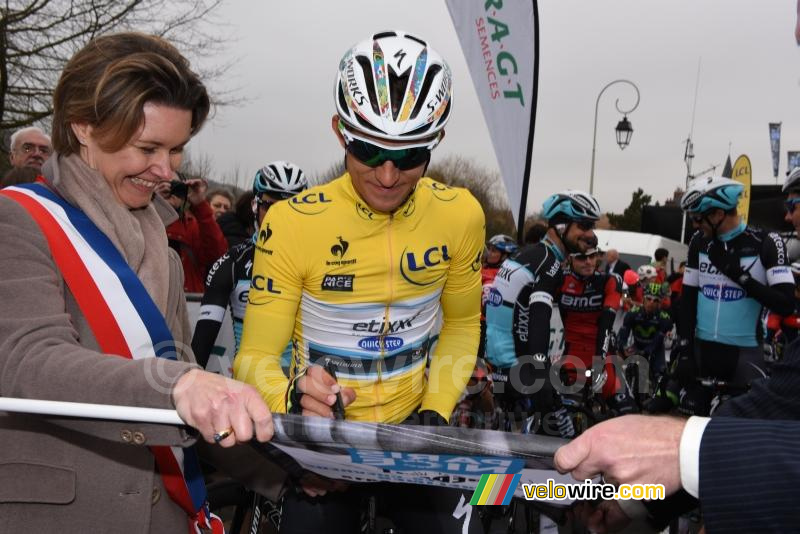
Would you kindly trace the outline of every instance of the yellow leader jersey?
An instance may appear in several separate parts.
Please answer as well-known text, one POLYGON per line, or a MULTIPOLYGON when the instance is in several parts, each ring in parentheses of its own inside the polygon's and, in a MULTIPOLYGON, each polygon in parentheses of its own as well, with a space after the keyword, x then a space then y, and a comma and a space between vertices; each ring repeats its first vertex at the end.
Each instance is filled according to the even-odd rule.
POLYGON ((234 364, 235 377, 256 386, 274 412, 285 412, 288 381, 281 369, 280 356, 291 339, 292 347, 291 379, 310 364, 334 364, 339 384, 356 390, 356 399, 346 410, 347 420, 399 423, 416 410, 433 410, 448 419, 472 373, 478 344, 481 287, 480 258, 484 244, 484 217, 481 207, 466 189, 446 186, 423 177, 405 203, 391 214, 372 211, 354 190, 349 173, 339 178, 271 206, 258 233, 241 346, 234 364), (426 378, 426 365, 430 358, 430 369, 426 378))

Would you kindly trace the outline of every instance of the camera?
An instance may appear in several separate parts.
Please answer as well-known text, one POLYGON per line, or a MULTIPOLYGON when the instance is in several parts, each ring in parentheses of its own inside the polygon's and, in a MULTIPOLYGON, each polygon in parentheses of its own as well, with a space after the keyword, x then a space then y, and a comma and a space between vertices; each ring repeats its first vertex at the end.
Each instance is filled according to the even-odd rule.
POLYGON ((172 180, 170 183, 170 187, 169 191, 170 195, 185 199, 187 196, 189 187, 184 181, 180 180, 172 180))

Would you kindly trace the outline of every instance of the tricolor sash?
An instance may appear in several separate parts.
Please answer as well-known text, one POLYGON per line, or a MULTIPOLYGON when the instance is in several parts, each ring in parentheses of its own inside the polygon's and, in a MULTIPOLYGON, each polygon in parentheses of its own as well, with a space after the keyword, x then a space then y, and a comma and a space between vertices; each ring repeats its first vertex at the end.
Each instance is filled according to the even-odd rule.
MULTIPOLYGON (((87 321, 101 349, 105 354, 134 359, 159 357, 176 360, 175 343, 164 318, 138 277, 108 237, 81 211, 41 184, 27 184, 0 189, 0 194, 11 198, 25 208, 40 228, 47 241, 53 257, 65 281, 87 321)), ((189 515, 189 532, 196 533, 210 529, 216 534, 224 532, 221 521, 209 513, 206 491, 196 452, 193 448, 151 446, 167 494, 189 515)))

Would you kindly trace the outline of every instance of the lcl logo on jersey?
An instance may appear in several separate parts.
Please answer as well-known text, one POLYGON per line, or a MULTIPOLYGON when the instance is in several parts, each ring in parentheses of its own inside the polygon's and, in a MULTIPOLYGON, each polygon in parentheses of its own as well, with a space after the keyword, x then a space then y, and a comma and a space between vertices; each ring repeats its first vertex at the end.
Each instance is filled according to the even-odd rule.
POLYGON ((356 211, 361 218, 367 220, 373 220, 374 214, 367 206, 359 201, 360 202, 356 202, 355 207, 356 211))
POLYGON ((440 245, 431 247, 422 252, 411 252, 405 248, 401 256, 400 270, 401 274, 405 280, 414 285, 421 286, 427 286, 435 283, 446 275, 447 269, 438 269, 442 272, 431 279, 429 273, 438 266, 451 261, 447 245, 440 245))
POLYGON ((458 193, 455 189, 436 181, 432 181, 427 185, 433 192, 433 194, 437 199, 448 202, 451 201, 457 197, 458 193))
POLYGON ((327 210, 332 200, 326 198, 324 192, 310 192, 308 193, 295 195, 288 202, 291 208, 300 213, 308 215, 314 215, 319 214, 327 210))
POLYGON ((261 275, 257 275, 252 278, 251 283, 251 287, 259 291, 266 291, 273 294, 281 294, 281 290, 278 290, 273 279, 271 278, 267 278, 261 275))

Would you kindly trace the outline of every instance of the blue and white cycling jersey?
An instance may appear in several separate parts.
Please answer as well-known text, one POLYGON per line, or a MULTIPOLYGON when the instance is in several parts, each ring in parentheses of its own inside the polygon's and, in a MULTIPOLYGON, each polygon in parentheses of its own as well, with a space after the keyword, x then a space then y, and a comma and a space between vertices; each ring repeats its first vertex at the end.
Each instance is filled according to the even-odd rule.
POLYGON ((511 259, 505 260, 498 271, 488 295, 486 306, 486 358, 495 368, 508 369, 515 364, 518 356, 539 352, 547 353, 549 338, 532 344, 529 335, 531 330, 530 317, 530 305, 540 302, 552 307, 554 297, 561 284, 562 275, 560 258, 556 256, 556 249, 540 242, 535 245, 524 247, 511 259))
MULTIPOLYGON (((759 345, 757 337, 757 326, 760 320, 762 304, 748 295, 742 287, 720 272, 709 260, 708 252, 712 240, 697 232, 690 241, 688 262, 684 276, 683 285, 698 288, 696 336, 700 339, 741 347, 755 347, 759 345)), ((736 255, 742 268, 755 280, 764 285, 794 284, 793 276, 788 266, 787 254, 782 239, 776 234, 743 225, 719 239, 724 242, 728 254, 736 255)))

